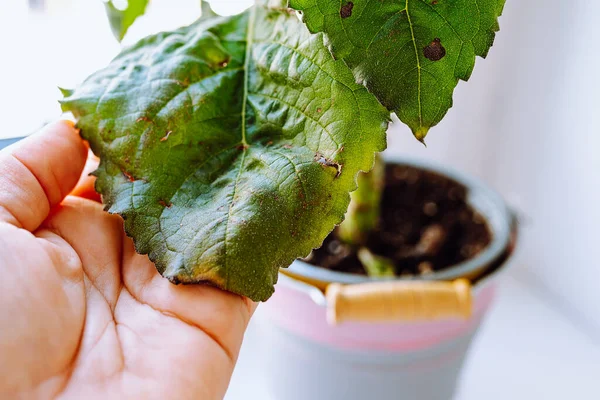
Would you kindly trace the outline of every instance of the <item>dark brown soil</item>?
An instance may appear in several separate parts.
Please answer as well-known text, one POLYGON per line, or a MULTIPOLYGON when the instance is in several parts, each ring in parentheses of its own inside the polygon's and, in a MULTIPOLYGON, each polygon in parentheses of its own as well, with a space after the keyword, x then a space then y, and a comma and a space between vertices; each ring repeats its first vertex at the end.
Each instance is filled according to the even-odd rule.
MULTIPOLYGON (((382 201, 382 212, 378 229, 372 233, 368 239, 367 246, 375 254, 394 260, 397 275, 404 276, 431 273, 459 263, 474 256, 488 245, 491 239, 491 234, 484 219, 466 203, 467 190, 464 186, 452 180, 437 174, 407 166, 392 166, 386 166, 386 184, 382 201)), ((361 274, 366 274, 356 255, 357 249, 338 241, 335 230, 324 242, 323 246, 315 251, 305 260, 315 265, 333 270, 361 274)))

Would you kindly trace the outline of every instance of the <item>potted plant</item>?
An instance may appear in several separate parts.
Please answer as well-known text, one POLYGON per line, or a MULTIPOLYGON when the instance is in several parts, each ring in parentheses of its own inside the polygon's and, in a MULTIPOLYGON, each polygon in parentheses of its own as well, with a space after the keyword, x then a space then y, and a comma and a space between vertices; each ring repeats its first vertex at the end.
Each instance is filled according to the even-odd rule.
MULTIPOLYGON (((139 253, 147 254, 164 277, 177 284, 208 283, 261 302, 271 298, 281 269, 293 263, 263 313, 271 323, 274 376, 284 388, 285 398, 363 398, 370 393, 379 398, 397 398, 400 390, 408 398, 449 398, 469 341, 494 293, 489 277, 503 265, 511 250, 511 218, 500 198, 482 184, 444 168, 395 159, 387 168, 376 154, 386 148, 385 134, 392 111, 411 128, 417 139, 423 141, 430 127, 438 123, 451 105, 454 86, 469 77, 477 55, 485 56, 493 41, 504 0, 474 1, 376 1, 292 0, 288 2, 259 0, 255 6, 234 17, 218 17, 205 2, 201 18, 190 26, 150 36, 125 49, 105 68, 95 73, 74 90, 63 90, 62 107, 75 115, 80 132, 100 159, 96 186, 109 212, 121 215, 139 253), (297 368, 283 368, 293 362, 297 368)), ((123 11, 107 3, 114 33, 121 37, 148 1, 130 1, 123 11)))
POLYGON ((364 245, 349 245, 344 230, 349 217, 307 259, 295 261, 282 275, 275 294, 259 311, 256 337, 260 340, 263 368, 274 398, 301 399, 309 398, 448 399, 452 397, 462 365, 472 340, 495 297, 497 273, 506 265, 515 245, 516 223, 501 198, 478 180, 458 171, 421 160, 392 159, 387 162, 386 183, 377 227, 367 235, 364 245), (378 249, 376 254, 367 249, 378 249))

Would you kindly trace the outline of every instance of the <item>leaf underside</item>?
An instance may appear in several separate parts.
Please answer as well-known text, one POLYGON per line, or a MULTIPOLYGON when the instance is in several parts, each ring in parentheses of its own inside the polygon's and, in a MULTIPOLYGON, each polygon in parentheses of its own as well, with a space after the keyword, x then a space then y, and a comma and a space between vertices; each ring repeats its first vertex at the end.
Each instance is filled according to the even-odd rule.
POLYGON ((440 121, 452 105, 452 95, 459 79, 466 80, 470 77, 477 55, 485 58, 499 28, 497 20, 501 13, 506 0, 290 0, 290 6, 302 12, 303 20, 311 32, 325 32, 326 44, 335 58, 344 60, 352 70, 358 82, 363 84, 390 110, 395 112, 400 119, 409 126, 417 138, 422 140, 430 128, 440 121))
POLYGON ((83 136, 101 159, 96 184, 108 211, 123 216, 127 233, 132 236, 138 252, 148 255, 162 275, 176 283, 206 282, 260 302, 272 295, 280 266, 287 267, 295 258, 308 255, 343 218, 349 203, 349 192, 356 188, 356 173, 372 168, 375 153, 384 149, 389 113, 362 85, 356 84, 350 69, 341 61, 333 60, 320 35, 312 35, 292 12, 256 6, 239 15, 223 18, 209 12, 191 26, 152 36, 123 51, 108 67, 94 74, 62 101, 63 109, 73 113, 83 136))

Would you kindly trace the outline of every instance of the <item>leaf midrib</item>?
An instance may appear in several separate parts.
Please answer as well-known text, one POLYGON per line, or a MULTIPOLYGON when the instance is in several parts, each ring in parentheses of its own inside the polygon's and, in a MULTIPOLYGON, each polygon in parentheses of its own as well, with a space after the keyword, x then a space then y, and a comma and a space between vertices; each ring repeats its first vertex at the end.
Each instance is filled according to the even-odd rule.
POLYGON ((248 144, 246 138, 246 109, 248 97, 249 66, 254 38, 254 27, 256 15, 256 6, 250 9, 250 12, 248 26, 246 34, 246 50, 244 64, 243 92, 241 116, 242 120, 241 131, 241 143, 245 151, 245 149, 248 144))
POLYGON ((225 225, 225 231, 223 240, 224 254, 224 280, 226 288, 229 284, 229 269, 227 266, 228 255, 227 248, 227 242, 229 227, 238 185, 243 169, 245 159, 249 145, 246 139, 246 108, 248 100, 249 65, 251 57, 252 47, 254 39, 254 28, 256 16, 256 5, 250 9, 247 32, 246 33, 246 48, 244 64, 243 92, 241 116, 242 121, 241 128, 241 138, 242 154, 237 175, 234 184, 225 225))
POLYGON ((421 92, 421 67, 420 63, 419 54, 416 42, 413 25, 410 17, 409 6, 409 0, 406 0, 405 6, 405 10, 411 34, 413 45, 415 52, 416 61, 417 65, 417 98, 419 121, 419 128, 423 128, 422 115, 421 92))

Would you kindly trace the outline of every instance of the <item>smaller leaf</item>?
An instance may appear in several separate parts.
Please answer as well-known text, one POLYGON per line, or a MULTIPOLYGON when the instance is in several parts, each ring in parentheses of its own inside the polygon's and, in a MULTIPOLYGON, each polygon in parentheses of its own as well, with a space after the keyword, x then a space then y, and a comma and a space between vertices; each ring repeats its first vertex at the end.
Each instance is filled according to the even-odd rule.
POLYGON ((476 56, 485 57, 493 43, 505 0, 290 0, 290 7, 302 12, 302 19, 312 33, 324 33, 325 42, 334 57, 343 60, 352 70, 357 81, 365 85, 388 110, 395 112, 399 119, 409 126, 418 140, 423 141, 429 129, 439 123, 452 105, 452 94, 459 80, 468 80, 474 67, 476 56))
POLYGON ((105 1, 105 5, 106 11, 113 34, 118 41, 122 40, 130 27, 136 20, 139 17, 145 13, 149 0, 120 0, 116 6, 114 0, 105 1), (121 7, 121 2, 122 5, 127 7, 121 7))

